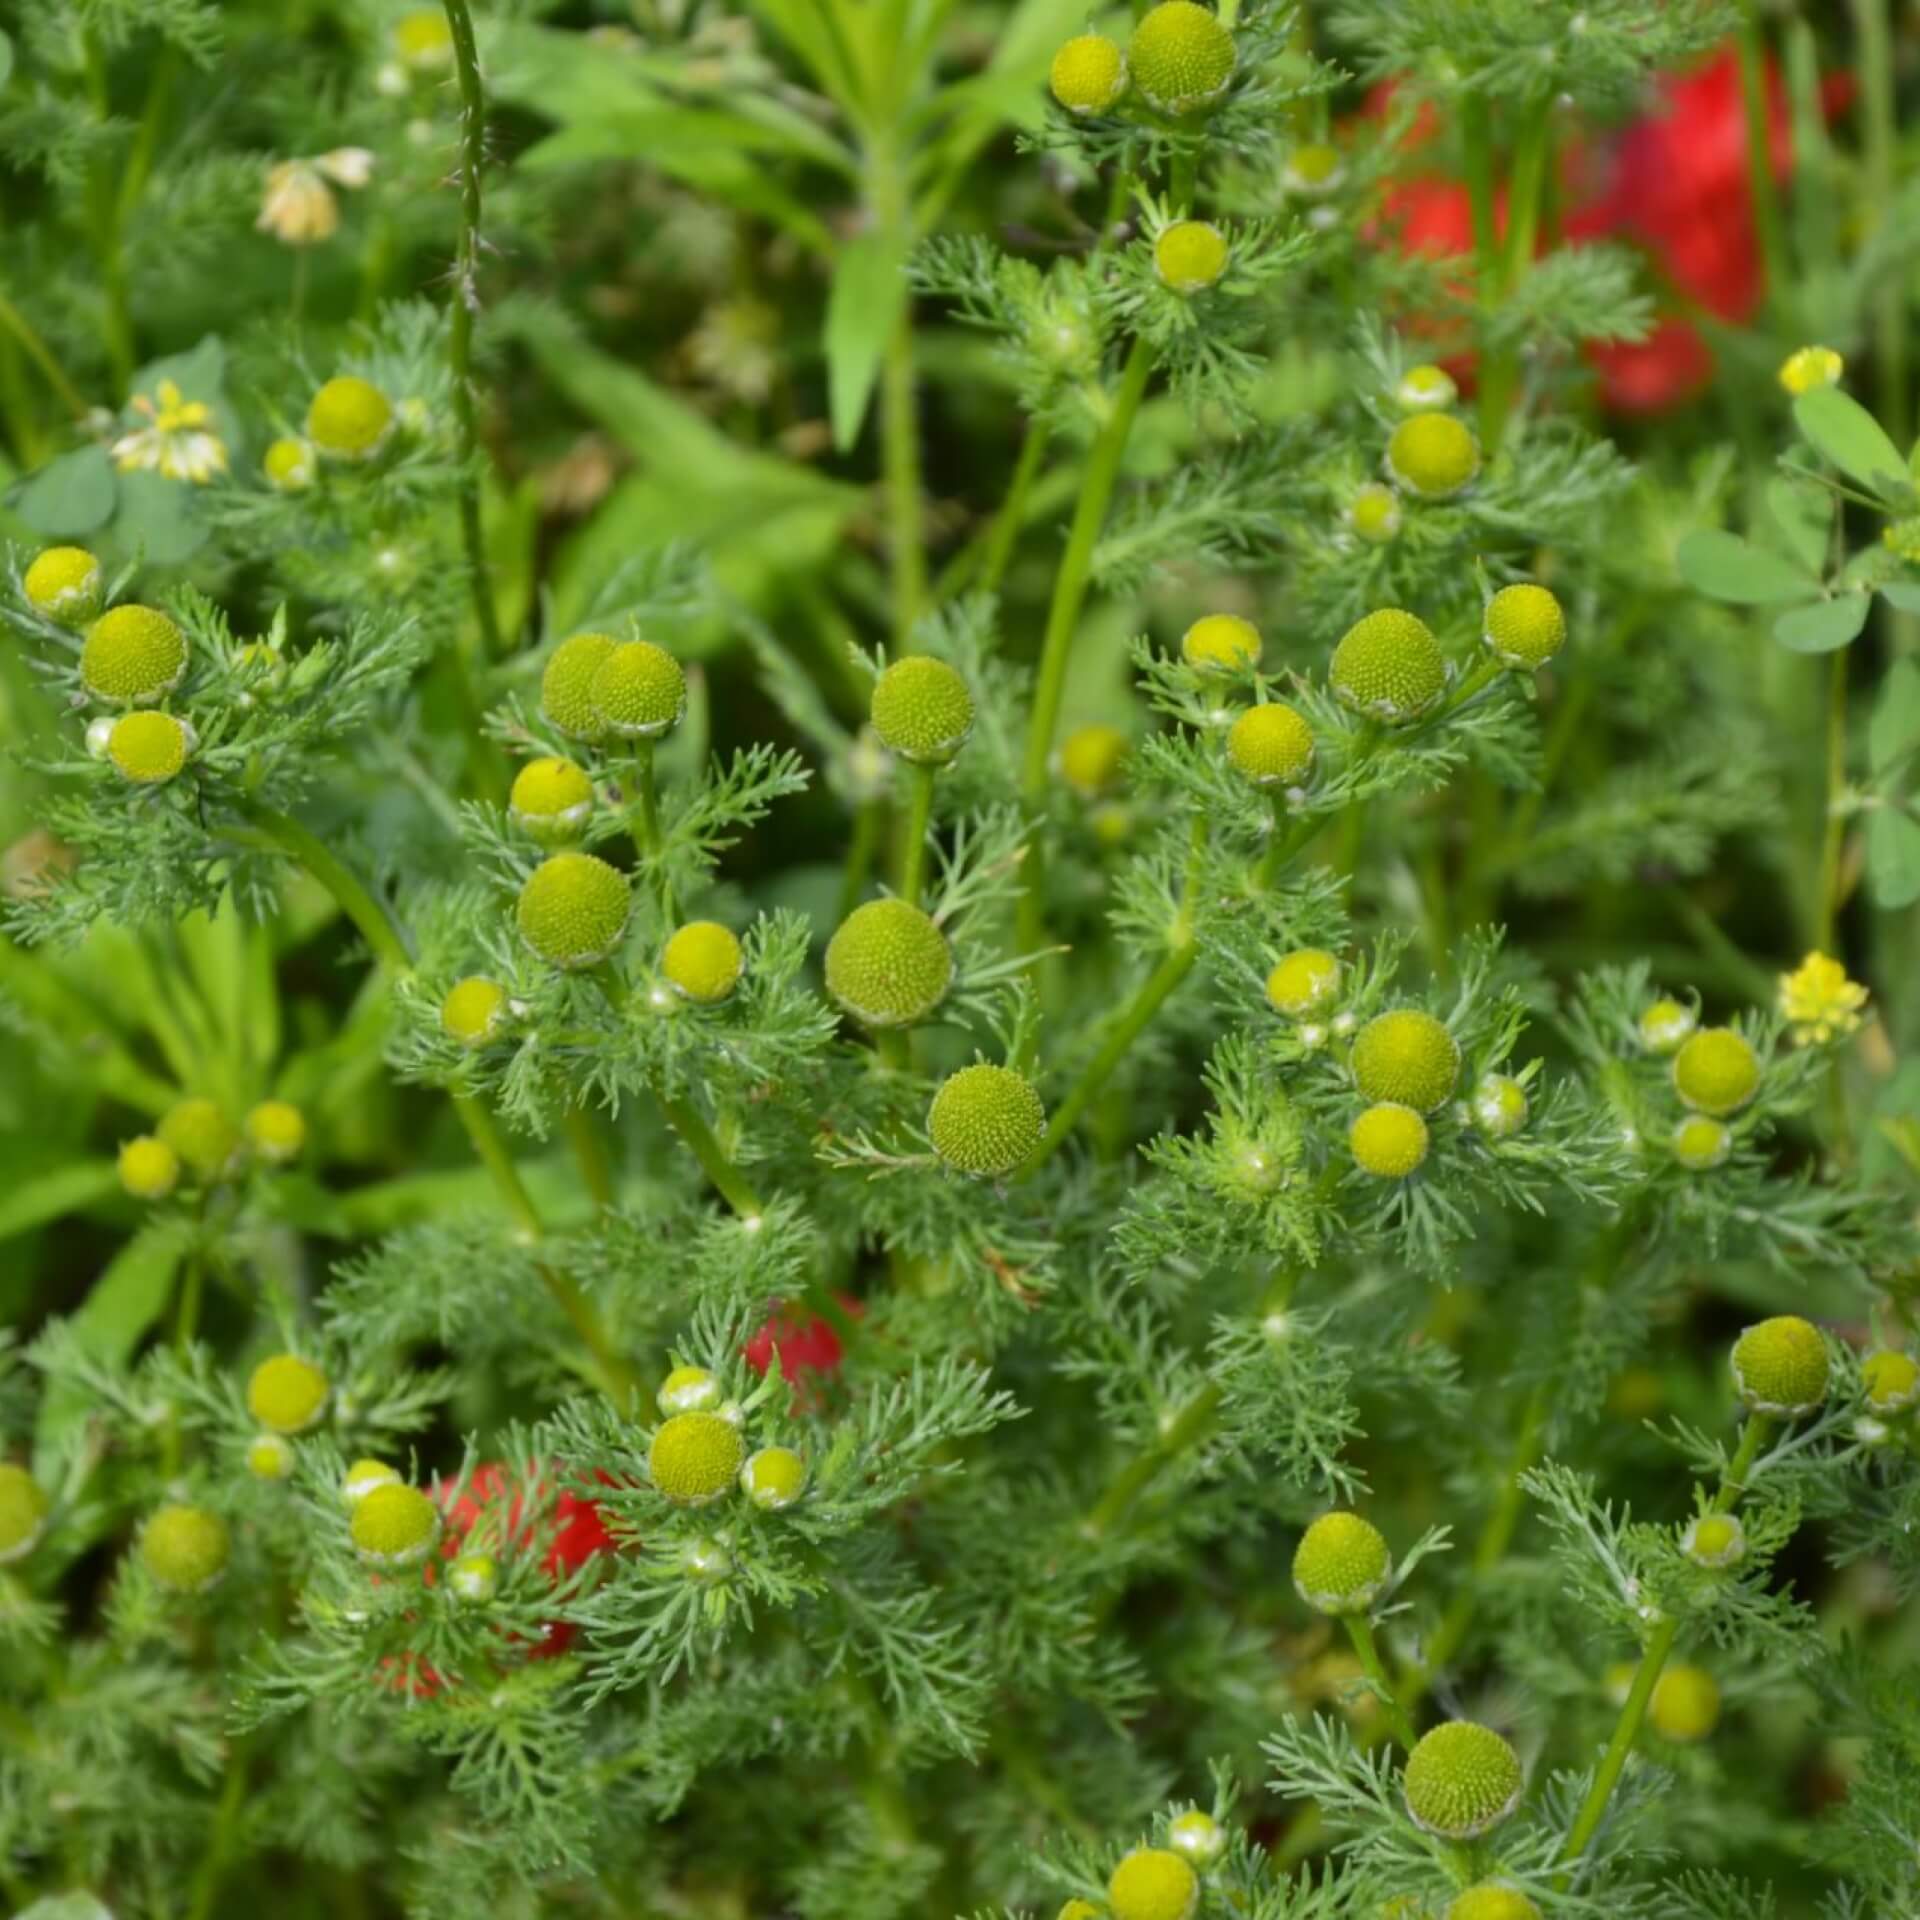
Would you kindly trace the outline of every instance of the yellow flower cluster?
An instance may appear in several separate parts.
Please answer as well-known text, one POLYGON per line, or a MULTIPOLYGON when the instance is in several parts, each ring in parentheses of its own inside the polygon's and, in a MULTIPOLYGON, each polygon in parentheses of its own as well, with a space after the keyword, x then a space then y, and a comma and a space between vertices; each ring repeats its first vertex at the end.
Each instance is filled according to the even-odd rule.
POLYGON ((1791 1024, 1795 1040, 1802 1045, 1825 1043, 1858 1030, 1868 997, 1867 988, 1849 978, 1842 962, 1816 951, 1808 954, 1798 968, 1779 977, 1777 1003, 1780 1011, 1791 1024))

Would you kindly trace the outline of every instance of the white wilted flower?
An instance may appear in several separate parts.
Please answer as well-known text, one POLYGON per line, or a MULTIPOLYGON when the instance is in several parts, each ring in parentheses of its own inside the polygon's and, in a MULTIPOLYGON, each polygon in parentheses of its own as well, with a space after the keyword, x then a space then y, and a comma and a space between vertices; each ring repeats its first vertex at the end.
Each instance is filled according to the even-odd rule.
POLYGON ((370 180, 374 163, 372 151, 359 147, 342 147, 316 157, 279 162, 270 169, 256 228, 272 233, 285 244, 298 247, 316 245, 332 237, 339 227, 339 205, 329 181, 349 190, 365 186, 370 180))
POLYGON ((187 401, 173 380, 159 381, 154 398, 142 393, 134 394, 130 406, 149 423, 123 434, 112 446, 112 455, 120 471, 147 470, 202 486, 229 468, 226 444, 212 429, 215 421, 210 407, 203 401, 187 401))

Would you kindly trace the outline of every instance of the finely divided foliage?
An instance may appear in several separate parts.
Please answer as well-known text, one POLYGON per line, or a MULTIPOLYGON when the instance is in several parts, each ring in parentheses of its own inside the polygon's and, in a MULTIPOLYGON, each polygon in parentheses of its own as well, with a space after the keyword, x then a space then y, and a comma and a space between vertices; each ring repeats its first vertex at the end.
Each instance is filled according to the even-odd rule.
POLYGON ((0 1894, 35 1920, 223 1914, 1041 1920, 1690 1920, 1908 1912, 1920 1900, 1917 1311, 1920 500, 1903 279, 1919 246, 1886 0, 1780 20, 1715 0, 1369 0, 1261 5, 644 4, 25 2, 0 49, 0 703, 6 904, 0 951, 0 1894))

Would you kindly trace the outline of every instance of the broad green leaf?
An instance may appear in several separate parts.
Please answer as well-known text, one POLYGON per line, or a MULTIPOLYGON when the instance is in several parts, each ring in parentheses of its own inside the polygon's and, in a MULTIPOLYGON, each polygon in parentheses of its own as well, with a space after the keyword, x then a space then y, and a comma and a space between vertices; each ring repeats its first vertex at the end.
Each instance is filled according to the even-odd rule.
POLYGON ((14 56, 12 39, 4 30, 0 30, 0 89, 4 89, 11 77, 14 64, 14 56))
POLYGON ((1870 605, 1870 595, 1859 593, 1842 595, 1779 615, 1773 630, 1776 641, 1790 650, 1803 653, 1825 653, 1846 646, 1862 631, 1870 605))
POLYGON ((1688 584, 1715 599, 1736 604, 1761 605, 1804 600, 1818 589, 1817 578, 1788 560, 1737 535, 1715 529, 1696 529, 1682 538, 1676 556, 1679 573, 1688 584))
POLYGON ((1913 490, 1906 463, 1888 436, 1868 411, 1838 388, 1828 387, 1800 396, 1794 403, 1795 420, 1808 441, 1832 464, 1882 499, 1899 503, 1910 498, 1913 490))
POLYGON ((148 471, 133 471, 118 476, 118 507, 112 525, 115 543, 129 556, 138 554, 150 565, 168 567, 180 565, 205 543, 210 533, 199 517, 199 489, 191 483, 148 471))
POLYGON ((826 312, 824 342, 829 381, 830 412, 835 448, 845 452, 859 435, 887 342, 905 308, 908 295, 905 250, 897 234, 873 228, 860 236, 842 251, 836 265, 826 312))
POLYGON ((113 1912, 91 1893, 80 1891, 47 1896, 16 1912, 12 1920, 114 1920, 113 1912))
POLYGON ((118 1190, 117 1164, 110 1160, 88 1159, 65 1163, 11 1183, 0 1199, 0 1240, 8 1239, 95 1203, 118 1190))
POLYGON ((1900 581, 1881 582, 1877 589, 1887 601, 1898 610, 1910 613, 1920 613, 1920 583, 1900 581))
POLYGON ((1811 483, 1778 476, 1769 482, 1766 495, 1770 517, 1781 534, 1785 549, 1798 564, 1817 575, 1823 570, 1827 556, 1836 500, 1830 489, 1811 483))
POLYGON ((1920 746, 1920 664, 1904 658, 1891 667, 1875 703, 1869 727, 1870 766, 1876 779, 1882 779, 1920 746))
POLYGON ((1920 900, 1920 824, 1895 805, 1882 805, 1868 816, 1866 869, 1868 880, 1876 904, 1883 909, 1899 909, 1920 900))
POLYGON ((106 524, 114 512, 116 497, 113 471, 104 448, 88 445, 61 456, 25 480, 10 504, 18 517, 39 534, 69 537, 93 533, 106 524))

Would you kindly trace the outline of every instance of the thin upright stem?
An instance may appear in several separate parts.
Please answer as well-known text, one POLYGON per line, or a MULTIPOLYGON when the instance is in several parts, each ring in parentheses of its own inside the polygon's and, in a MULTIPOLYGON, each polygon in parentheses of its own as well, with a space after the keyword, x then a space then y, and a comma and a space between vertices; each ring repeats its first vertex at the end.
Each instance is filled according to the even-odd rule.
POLYGON ((1029 424, 1004 501, 994 520, 981 563, 977 585, 982 592, 997 593, 1025 521, 1028 498, 1048 450, 1050 433, 1046 423, 1036 420, 1029 424))
POLYGON ((1344 1615, 1346 1629, 1362 1668, 1380 1701, 1394 1735, 1404 1750, 1411 1751, 1415 1738, 1409 1713, 1396 1697, 1388 1681, 1369 1620, 1362 1614, 1344 1615))
MULTIPOLYGON (((1896 120, 1894 91, 1896 71, 1887 0, 1851 0, 1858 38, 1857 83, 1864 110, 1866 174, 1864 204, 1885 220, 1894 204, 1896 120)), ((1890 271, 1874 300, 1875 359, 1880 388, 1879 418, 1890 434, 1902 445, 1911 429, 1909 410, 1905 275, 1890 271)))
POLYGON ((292 816, 256 802, 244 802, 240 809, 255 831, 251 835, 229 829, 227 837, 272 845, 304 868, 326 890, 364 938, 380 967, 399 977, 411 971, 412 959, 392 916, 364 884, 315 834, 292 816))
POLYGON ((576 1106, 568 1108, 564 1121, 564 1128, 589 1195, 596 1207, 605 1208, 613 1205, 615 1194, 612 1162, 604 1139, 593 1114, 585 1107, 576 1106))
POLYGON ((927 575, 913 335, 910 313, 904 311, 887 340, 882 366, 882 450, 893 610, 894 649, 897 654, 910 650, 912 632, 927 599, 927 575))
POLYGON ((0 290, 0 328, 9 333, 46 380, 63 407, 75 418, 84 417, 89 405, 68 377, 37 332, 4 292, 0 290))
POLYGON ((656 1096, 663 1115, 692 1151, 710 1180, 734 1213, 744 1221, 757 1223, 763 1212, 762 1203, 744 1174, 727 1154, 701 1115, 690 1103, 660 1093, 656 1096))
POLYGON ((1159 1431, 1154 1445, 1133 1456, 1115 1477, 1081 1523, 1081 1533, 1095 1540, 1111 1532, 1138 1497, 1167 1466, 1208 1435, 1215 1425, 1224 1395, 1217 1383, 1201 1388, 1159 1431))
POLYGON ((1843 805, 1847 774, 1847 722, 1849 649, 1842 647, 1830 654, 1828 683, 1823 825, 1816 919, 1816 947, 1821 953, 1834 954, 1842 887, 1842 860, 1846 822, 1843 805))
POLYGON ((1765 41, 1758 6, 1747 0, 1735 45, 1745 122, 1747 179, 1764 273, 1766 301, 1778 306, 1790 295, 1790 279, 1772 156, 1771 104, 1767 90, 1765 41))
POLYGON ((936 770, 930 766, 910 765, 907 769, 908 807, 903 826, 899 895, 909 905, 919 905, 927 866, 936 770))
POLYGON ((463 470, 458 501, 474 608, 487 659, 497 658, 503 649, 481 521, 478 462, 478 418, 472 370, 472 324, 478 307, 478 265, 481 246, 482 172, 485 156, 485 102, 469 0, 443 0, 451 33, 461 105, 460 176, 461 218, 450 319, 449 352, 459 449, 463 470))
POLYGON ((678 911, 674 888, 664 866, 664 838, 660 823, 655 772, 655 742, 641 739, 633 747, 634 791, 638 813, 634 831, 635 846, 658 880, 667 917, 671 921, 678 921, 678 911))

